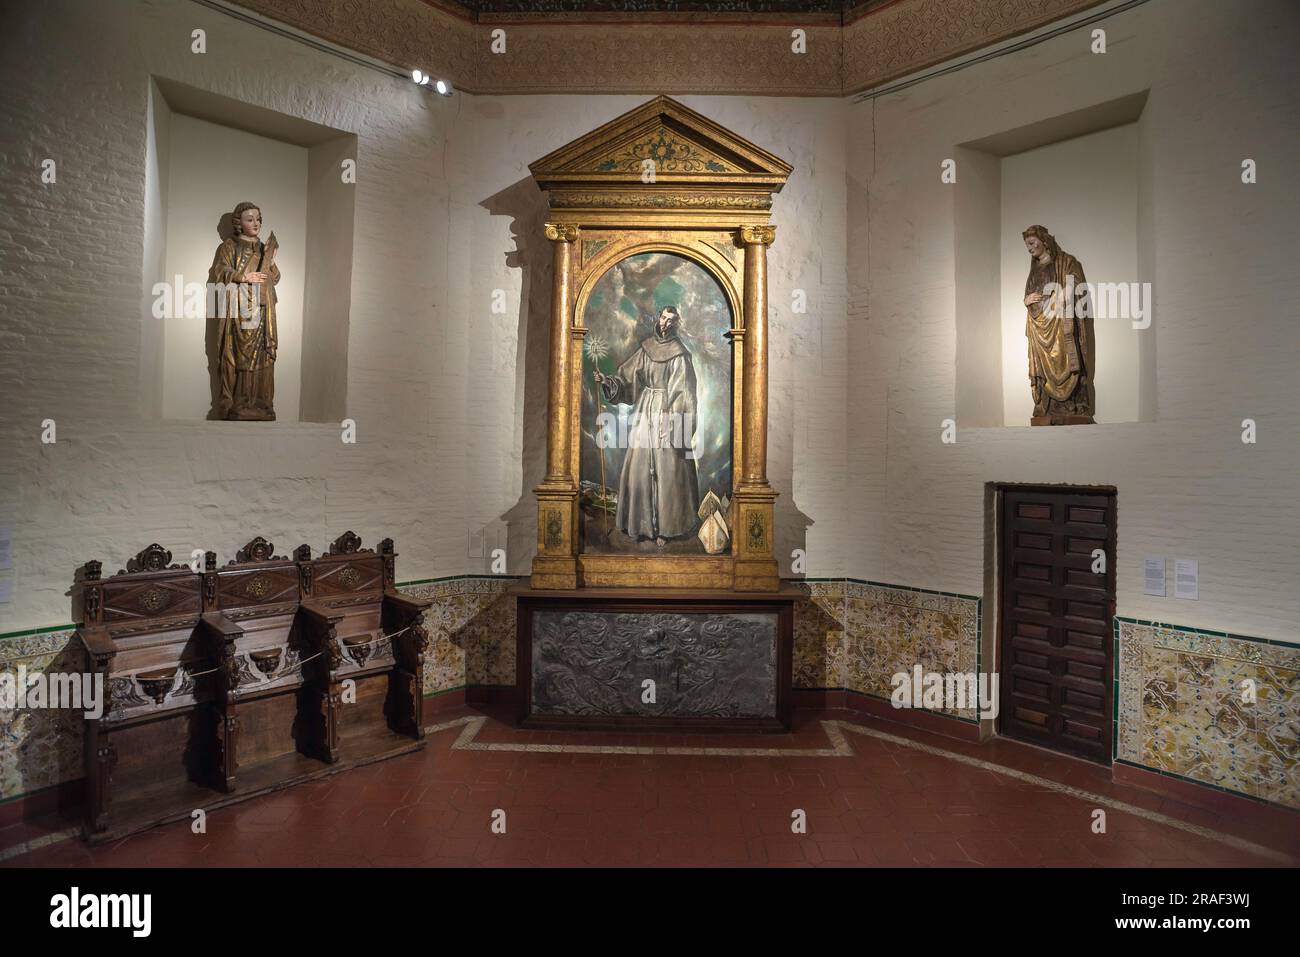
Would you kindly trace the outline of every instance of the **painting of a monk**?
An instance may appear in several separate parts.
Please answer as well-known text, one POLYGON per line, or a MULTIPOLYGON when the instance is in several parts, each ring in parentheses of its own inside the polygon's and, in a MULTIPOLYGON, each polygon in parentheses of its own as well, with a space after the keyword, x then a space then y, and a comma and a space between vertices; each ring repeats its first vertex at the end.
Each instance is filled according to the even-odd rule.
POLYGON ((609 554, 719 554, 729 546, 728 504, 732 477, 732 305, 716 278, 695 261, 675 253, 656 251, 634 254, 612 264, 594 282, 584 308, 580 514, 584 551, 609 554))
POLYGON ((662 308, 651 335, 642 341, 636 351, 620 365, 616 374, 594 373, 607 402, 633 405, 628 445, 619 481, 616 526, 634 540, 652 539, 661 546, 671 539, 694 534, 698 525, 699 492, 695 463, 691 457, 696 409, 696 378, 691 355, 676 334, 682 319, 676 305, 662 308))

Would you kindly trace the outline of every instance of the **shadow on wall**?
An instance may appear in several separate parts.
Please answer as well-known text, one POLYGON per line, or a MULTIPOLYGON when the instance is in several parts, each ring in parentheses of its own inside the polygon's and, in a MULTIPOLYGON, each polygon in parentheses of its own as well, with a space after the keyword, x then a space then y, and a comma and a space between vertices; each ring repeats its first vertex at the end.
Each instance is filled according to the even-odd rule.
POLYGON ((507 525, 508 573, 528 574, 536 545, 536 503, 531 490, 545 477, 548 409, 550 292, 552 283, 552 244, 543 237, 548 208, 544 195, 529 176, 479 203, 493 216, 509 216, 514 249, 504 252, 506 267, 521 272, 515 407, 516 419, 520 421, 523 446, 521 452, 522 496, 500 519, 507 525))
MULTIPOLYGON (((550 300, 552 281, 552 244, 543 236, 549 209, 544 195, 530 175, 478 203, 492 215, 511 217, 510 229, 515 248, 504 253, 506 267, 521 271, 515 406, 522 442, 521 457, 522 493, 518 501, 499 518, 507 527, 508 575, 529 575, 537 537, 537 509, 532 490, 546 477, 549 390, 550 300)), ((783 493, 776 503, 778 536, 777 559, 783 574, 790 574, 791 553, 796 549, 806 552, 807 530, 813 523, 793 502, 794 462, 789 455, 774 463, 769 451, 768 474, 772 485, 783 493)), ((791 438, 786 448, 793 448, 794 421, 787 424, 791 438)), ((774 404, 769 396, 769 431, 774 404)))
POLYGON ((473 686, 513 686, 515 682, 515 598, 505 591, 514 583, 514 579, 476 576, 402 588, 410 596, 433 599, 424 619, 432 640, 426 659, 425 694, 433 695, 473 686))
MULTIPOLYGON (((775 504, 775 557, 779 567, 781 576, 798 579, 811 574, 822 574, 822 571, 810 572, 807 564, 808 556, 807 530, 814 524, 813 520, 796 505, 793 499, 794 471, 792 461, 783 462, 778 471, 774 471, 769 455, 768 479, 771 486, 780 493, 775 504), (795 551, 801 555, 803 564, 800 570, 793 568, 795 551)), ((790 421, 790 433, 794 432, 794 421, 790 421)), ((814 570, 822 568, 820 564, 814 564, 814 570)), ((769 417, 769 435, 771 431, 771 421, 769 417)))

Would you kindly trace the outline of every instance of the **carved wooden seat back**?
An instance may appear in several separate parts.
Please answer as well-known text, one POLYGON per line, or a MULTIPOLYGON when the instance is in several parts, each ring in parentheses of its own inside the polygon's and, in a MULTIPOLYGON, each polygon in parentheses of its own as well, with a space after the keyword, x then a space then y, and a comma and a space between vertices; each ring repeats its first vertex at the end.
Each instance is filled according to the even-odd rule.
POLYGON ((313 560, 306 545, 296 553, 303 570, 303 619, 327 652, 321 676, 327 688, 323 714, 325 735, 332 761, 340 754, 340 737, 343 733, 382 737, 394 731, 419 740, 423 737, 423 655, 428 642, 421 615, 431 602, 402 596, 395 590, 395 553, 392 539, 382 540, 377 551, 362 548, 360 538, 350 531, 336 539, 322 556, 313 560), (341 682, 352 681, 355 704, 343 708, 341 682))
POLYGON ((92 841, 105 840, 311 777, 354 762, 373 761, 422 746, 423 658, 428 639, 420 619, 430 601, 399 595, 394 586, 394 550, 389 538, 370 551, 349 531, 316 560, 304 545, 290 558, 274 555, 270 541, 254 537, 227 566, 217 568, 215 553, 206 553, 203 572, 170 563, 171 553, 157 544, 142 551, 117 575, 102 580, 100 562, 89 562, 78 571, 74 593, 83 621, 77 632, 87 651, 88 669, 102 676, 107 700, 103 717, 85 719, 86 835, 92 841))
POLYGON ((107 579, 100 579, 100 562, 88 562, 77 574, 84 621, 78 631, 91 656, 90 670, 104 672, 109 700, 104 720, 115 723, 155 714, 159 709, 192 708, 203 690, 192 675, 211 670, 212 661, 196 630, 202 613, 201 577, 185 564, 170 564, 171 552, 154 543, 130 560, 127 567, 107 579))
POLYGON ((301 596, 300 567, 291 557, 274 555, 272 544, 259 535, 238 551, 236 558, 223 567, 215 568, 215 557, 211 552, 204 577, 210 624, 214 624, 212 613, 220 615, 222 628, 212 628, 216 635, 234 635, 232 691, 241 695, 300 684, 302 679, 298 663, 306 654, 306 644, 295 625, 301 596))
POLYGON ((170 564, 172 553, 155 543, 137 554, 119 574, 101 580, 99 562, 89 562, 78 571, 77 582, 83 620, 77 633, 86 651, 88 670, 102 677, 106 700, 102 717, 85 721, 85 746, 88 834, 106 830, 110 824, 110 794, 116 792, 117 813, 125 817, 149 813, 150 807, 200 787, 209 779, 215 745, 215 660, 199 626, 203 612, 202 577, 186 565, 170 564))
POLYGON ((341 616, 334 627, 344 656, 339 671, 353 671, 394 662, 391 642, 383 637, 383 603, 385 592, 393 589, 392 579, 394 556, 391 538, 381 543, 379 552, 361 547, 361 540, 353 532, 347 532, 334 541, 320 558, 311 559, 305 545, 298 553, 304 568, 304 600, 316 608, 324 609, 341 616))
POLYGON ((220 663, 219 684, 223 715, 217 773, 223 791, 233 791, 250 777, 254 785, 277 772, 266 763, 294 754, 320 752, 319 735, 298 717, 302 710, 296 693, 305 683, 302 662, 311 660, 315 642, 298 626, 301 592, 301 567, 289 557, 274 555, 274 545, 259 535, 247 543, 227 565, 217 569, 214 554, 208 553, 204 577, 205 599, 209 607, 203 619, 220 663))

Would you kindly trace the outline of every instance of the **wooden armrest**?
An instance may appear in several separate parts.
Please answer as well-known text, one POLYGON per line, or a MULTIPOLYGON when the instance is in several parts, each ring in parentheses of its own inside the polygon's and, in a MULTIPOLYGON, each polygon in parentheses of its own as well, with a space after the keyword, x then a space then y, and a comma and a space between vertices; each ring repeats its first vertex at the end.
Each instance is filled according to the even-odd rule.
POLYGON ((115 656, 117 649, 106 628, 93 626, 77 628, 76 634, 93 657, 115 656))
POLYGON ((219 612, 209 612, 202 615, 203 625, 216 637, 227 640, 236 639, 244 635, 244 630, 239 626, 231 621, 219 612))
POLYGON ((344 619, 344 615, 341 611, 310 601, 300 602, 300 609, 314 624, 323 625, 336 624, 344 619))
POLYGON ((383 598, 384 602, 392 606, 399 612, 413 616, 418 616, 431 606, 433 600, 429 598, 415 599, 393 592, 385 592, 383 598))

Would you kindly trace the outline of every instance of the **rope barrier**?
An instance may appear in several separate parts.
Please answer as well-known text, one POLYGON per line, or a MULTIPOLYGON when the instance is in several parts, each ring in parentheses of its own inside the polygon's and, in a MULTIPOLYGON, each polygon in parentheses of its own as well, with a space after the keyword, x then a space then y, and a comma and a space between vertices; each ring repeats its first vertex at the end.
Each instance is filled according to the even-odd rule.
MULTIPOLYGON (((385 640, 391 640, 400 636, 414 627, 416 622, 389 634, 382 634, 373 639, 363 642, 353 642, 349 647, 371 646, 385 640)), ((326 652, 320 651, 289 666, 276 672, 273 676, 267 676, 267 681, 275 681, 287 674, 294 669, 298 669, 326 652)), ((203 677, 223 670, 220 666, 201 672, 190 672, 181 662, 180 669, 191 679, 203 677)), ((129 677, 139 682, 142 671, 129 673, 129 675, 115 675, 112 677, 129 677)), ((172 693, 170 688, 167 694, 172 693)))

